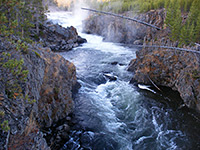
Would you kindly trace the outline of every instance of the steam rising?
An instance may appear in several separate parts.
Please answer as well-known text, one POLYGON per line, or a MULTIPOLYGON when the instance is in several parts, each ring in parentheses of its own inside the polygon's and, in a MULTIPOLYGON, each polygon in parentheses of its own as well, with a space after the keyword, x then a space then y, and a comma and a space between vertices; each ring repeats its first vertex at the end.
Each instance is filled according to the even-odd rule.
POLYGON ((72 2, 73 1, 75 0, 55 0, 53 1, 57 2, 57 3, 60 8, 61 6, 64 7, 68 7, 69 8, 72 2))
POLYGON ((57 2, 58 6, 59 7, 53 6, 51 6, 49 10, 50 10, 50 13, 48 14, 48 18, 52 20, 56 23, 63 24, 61 25, 65 27, 72 26, 73 26, 78 29, 77 30, 81 32, 82 30, 82 21, 86 19, 88 15, 88 11, 85 11, 80 8, 83 7, 87 7, 88 9, 90 1, 92 0, 54 0, 57 2), (65 21, 58 19, 60 16, 60 18, 62 17, 65 21))
MULTIPOLYGON (((70 4, 76 3, 78 3, 76 2, 81 0, 55 0, 53 1, 57 2, 58 6, 61 7, 61 6, 64 7, 68 7, 68 8, 72 5, 70 4)), ((101 2, 111 1, 109 0, 86 0, 88 1, 84 0, 82 0, 86 3, 90 2, 88 3, 90 3, 94 1, 101 2)))

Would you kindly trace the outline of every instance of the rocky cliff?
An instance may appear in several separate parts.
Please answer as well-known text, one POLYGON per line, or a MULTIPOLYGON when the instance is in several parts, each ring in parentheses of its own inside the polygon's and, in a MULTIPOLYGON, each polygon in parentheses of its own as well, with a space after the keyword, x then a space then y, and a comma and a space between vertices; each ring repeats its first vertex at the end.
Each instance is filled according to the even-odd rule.
MULTIPOLYGON (((133 72, 134 74, 133 78, 131 82, 137 82, 147 84, 151 84, 151 80, 158 85, 162 86, 166 86, 178 91, 184 102, 186 106, 200 112, 200 88, 199 84, 200 80, 200 62, 198 53, 188 52, 171 49, 156 48, 152 48, 144 48, 136 53, 136 59, 132 60, 129 66, 128 70, 133 72)), ((161 37, 162 33, 158 33, 154 36, 159 40, 154 39, 148 44, 159 45, 167 44, 167 46, 176 46, 178 43, 173 43, 168 39, 161 37)), ((192 47, 193 50, 198 50, 198 47, 192 47)))
MULTIPOLYGON (((166 86, 171 88, 179 92, 182 99, 183 99, 185 106, 200 112, 200 66, 199 53, 182 51, 180 50, 170 49, 155 47, 151 47, 152 45, 174 47, 178 47, 178 42, 171 42, 168 36, 169 31, 167 27, 164 29, 155 33, 149 32, 144 38, 144 46, 142 50, 136 52, 136 59, 132 60, 129 66, 128 70, 134 73, 131 83, 135 83, 136 82, 146 84, 152 84, 150 80, 152 80, 156 85, 161 86, 166 86)), ((195 46, 191 47, 183 47, 186 49, 191 49, 199 52, 199 46, 195 46)))
MULTIPOLYGON (((149 31, 150 29, 152 32, 156 32, 156 29, 152 30, 148 27, 132 21, 128 20, 124 20, 120 18, 115 17, 106 15, 97 15, 93 14, 87 19, 83 22, 83 32, 95 34, 103 36, 105 41, 118 42, 118 43, 135 44, 142 44, 144 39, 144 38, 149 31)), ((135 14, 132 12, 127 12, 123 14, 122 15, 149 23, 161 28, 164 22, 164 18, 165 14, 164 8, 160 10, 153 10, 147 13, 141 14, 135 14)))
MULTIPOLYGON (((200 80, 200 67, 199 54, 195 53, 182 51, 171 49, 158 48, 148 47, 154 45, 160 46, 177 47, 179 42, 171 42, 168 37, 169 29, 165 27, 164 21, 166 14, 164 8, 159 10, 152 10, 146 13, 134 16, 129 11, 123 15, 141 20, 154 25, 162 29, 161 31, 156 30, 133 22, 120 19, 113 17, 102 15, 91 15, 84 23, 84 32, 89 33, 97 34, 103 36, 106 41, 118 42, 132 44, 143 44, 144 48, 136 53, 137 54, 137 58, 131 61, 128 70, 133 72, 133 78, 130 83, 135 83, 152 84, 150 80, 159 86, 166 86, 178 91, 184 102, 186 106, 199 112, 200 112, 200 88, 199 84, 200 80)), ((183 47, 190 49, 199 50, 200 47, 196 46, 197 47, 183 47)))
MULTIPOLYGON (((4 37, 0 37, 0 56, 3 56, 3 52, 7 52, 11 54, 10 59, 24 60, 23 67, 29 71, 26 83, 21 84, 19 80, 19 84, 23 94, 28 94, 31 100, 36 100, 33 103, 23 99, 24 98, 18 96, 18 93, 14 93, 14 100, 13 102, 5 100, 10 97, 6 95, 5 86, 0 81, 0 113, 1 111, 0 121, 7 120, 11 130, 7 132, 0 130, 1 136, 0 145, 0 149, 14 149, 18 150, 29 149, 37 149, 46 150, 51 149, 44 138, 45 132, 41 129, 49 127, 60 120, 65 119, 72 112, 73 104, 72 93, 77 84, 76 75, 76 69, 74 65, 59 55, 52 52, 50 48, 43 48, 44 41, 51 43, 48 36, 52 36, 57 39, 51 42, 60 46, 59 41, 65 41, 65 46, 69 46, 69 40, 73 40, 72 45, 76 44, 81 39, 78 35, 75 28, 71 27, 67 29, 61 29, 61 27, 57 25, 53 25, 49 28, 42 31, 49 33, 44 37, 39 37, 43 40, 42 44, 28 44, 26 49, 22 50, 17 50, 16 45, 15 45, 4 37), (50 32, 51 28, 60 28, 50 32), (58 35, 58 30, 65 31, 58 35)), ((0 74, 3 75, 3 67, 0 62, 0 74)), ((15 40, 19 42, 18 38, 14 37, 15 40)), ((73 45, 70 49, 74 47, 73 45)))

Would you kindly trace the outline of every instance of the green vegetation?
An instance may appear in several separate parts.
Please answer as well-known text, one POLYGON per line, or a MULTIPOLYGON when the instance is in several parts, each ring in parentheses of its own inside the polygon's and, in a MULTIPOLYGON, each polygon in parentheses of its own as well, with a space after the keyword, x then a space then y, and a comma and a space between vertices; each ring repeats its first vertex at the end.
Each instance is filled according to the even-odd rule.
POLYGON ((167 13, 165 23, 170 30, 170 40, 179 42, 179 46, 187 45, 191 45, 195 43, 196 42, 200 42, 200 4, 199 0, 109 0, 111 1, 104 2, 100 2, 99 5, 99 9, 107 11, 112 11, 116 13, 122 13, 126 11, 146 12, 152 9, 156 9, 165 8, 167 13))
MULTIPOLYGON (((199 20, 200 16, 200 3, 196 0, 193 1, 188 12, 188 16, 186 20, 182 21, 183 20, 181 10, 181 0, 175 1, 176 0, 171 0, 168 5, 166 9, 167 11, 166 19, 165 21, 166 25, 170 28, 171 32, 170 33, 170 39, 173 41, 179 41, 179 46, 188 45, 190 45, 196 42, 199 42, 200 40, 199 36, 200 34, 199 20)), ((188 5, 187 3, 187 7, 188 9, 188 5)))
POLYGON ((103 2, 99 2, 99 7, 100 9, 112 11, 120 13, 127 11, 133 10, 141 12, 145 12, 150 10, 152 9, 167 8, 171 2, 178 2, 180 6, 181 10, 181 11, 188 12, 190 9, 192 5, 192 3, 196 0, 177 0, 179 1, 173 0, 111 0, 109 1, 103 2))
POLYGON ((37 34, 39 34, 39 26, 41 22, 45 19, 45 14, 44 16, 45 10, 45 9, 42 4, 42 0, 0 0, 0 20, 1 24, 0 29, 0 34, 4 36, 15 35, 22 37, 20 38, 25 38, 30 36, 30 28, 31 28, 35 29, 37 34))
POLYGON ((8 120, 4 120, 2 124, 1 122, 1 129, 6 132, 8 132, 10 129, 8 122, 8 120))
MULTIPOLYGON (((6 43, 11 44, 8 49, 4 50, 0 49, 0 89, 1 87, 0 94, 0 126, 3 131, 6 131, 10 130, 9 125, 9 116, 16 120, 14 113, 18 111, 20 113, 23 109, 20 103, 20 100, 24 100, 24 102, 31 104, 35 102, 35 100, 30 99, 29 95, 25 91, 25 84, 29 72, 24 65, 24 61, 22 58, 22 54, 28 54, 28 43, 32 42, 30 34, 35 33, 35 36, 40 34, 39 28, 40 24, 42 24, 46 17, 44 12, 48 9, 43 6, 43 0, 0 0, 0 33, 1 39, 5 41, 10 41, 6 43)), ((35 53, 39 58, 40 56, 36 51, 35 53)))
POLYGON ((199 79, 200 77, 200 72, 199 71, 195 69, 195 70, 192 71, 192 78, 195 79, 199 79))
MULTIPOLYGON (((32 102, 34 100, 30 100, 29 96, 28 95, 24 93, 23 84, 24 86, 27 78, 28 72, 23 65, 24 62, 23 59, 21 59, 11 58, 13 57, 10 53, 4 52, 0 57, 0 70, 1 68, 0 75, 0 85, 2 89, 3 92, 1 94, 1 106, 3 107, 4 111, 1 111, 0 119, 1 118, 3 118, 5 114, 5 112, 9 114, 13 111, 21 111, 14 108, 18 105, 17 100, 18 99, 23 99, 28 102, 32 102), (7 108, 4 106, 5 104, 11 106, 11 108, 7 108)), ((4 131, 6 131, 9 129, 7 120, 4 120, 1 126, 4 131)), ((21 108, 19 107, 19 109, 23 109, 21 108)))

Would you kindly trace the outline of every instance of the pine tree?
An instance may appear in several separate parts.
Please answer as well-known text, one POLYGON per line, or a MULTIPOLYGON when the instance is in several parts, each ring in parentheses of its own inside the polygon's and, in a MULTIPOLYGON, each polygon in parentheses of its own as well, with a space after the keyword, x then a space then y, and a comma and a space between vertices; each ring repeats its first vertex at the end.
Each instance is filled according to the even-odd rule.
POLYGON ((186 43, 187 43, 187 39, 189 39, 189 38, 188 34, 189 36, 188 32, 188 28, 187 30, 188 25, 184 25, 182 28, 180 33, 179 46, 180 47, 186 43))
MULTIPOLYGON (((188 18, 190 22, 196 22, 196 18, 197 19, 200 12, 200 4, 199 0, 194 0, 190 9, 189 16, 188 18)), ((195 24, 196 26, 196 23, 195 24)))
POLYGON ((200 13, 197 19, 197 24, 195 28, 195 40, 196 42, 200 42, 200 13))
POLYGON ((184 6, 184 11, 187 12, 188 10, 188 1, 185 1, 184 6))
POLYGON ((187 44, 194 43, 196 41, 195 36, 195 29, 194 22, 190 25, 189 30, 189 43, 187 44))
POLYGON ((181 25, 182 21, 181 14, 180 5, 179 1, 177 1, 171 0, 169 4, 169 6, 167 10, 166 20, 165 21, 166 25, 170 28, 171 32, 170 34, 171 40, 175 41, 178 40, 181 29, 181 25))
POLYGON ((36 29, 38 34, 39 30, 39 22, 41 22, 43 21, 45 17, 44 16, 45 10, 42 3, 42 0, 0 0, 0 20, 1 24, 0 29, 0 33, 7 36, 11 34, 20 35, 23 39, 24 35, 28 36, 29 34, 30 28, 33 28, 36 23, 36 29))
POLYGON ((170 0, 168 4, 167 1, 165 5, 167 6, 168 5, 167 9, 166 20, 165 18, 165 23, 168 27, 172 27, 171 26, 173 23, 173 4, 170 0))

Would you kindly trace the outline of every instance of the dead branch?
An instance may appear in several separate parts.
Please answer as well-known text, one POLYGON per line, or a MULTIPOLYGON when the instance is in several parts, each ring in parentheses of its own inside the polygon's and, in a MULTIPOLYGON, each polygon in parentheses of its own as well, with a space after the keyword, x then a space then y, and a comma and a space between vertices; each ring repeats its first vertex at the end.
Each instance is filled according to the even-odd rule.
POLYGON ((113 16, 125 19, 139 23, 156 29, 159 30, 160 30, 162 29, 158 27, 148 23, 144 22, 143 21, 132 18, 131 18, 124 16, 112 13, 108 12, 100 11, 92 9, 86 8, 81 8, 81 9, 90 11, 98 13, 100 13, 113 16))
POLYGON ((183 48, 173 47, 164 46, 152 45, 133 45, 135 46, 145 48, 146 47, 153 48, 157 48, 170 49, 178 50, 183 51, 196 53, 200 54, 200 51, 187 49, 183 48))
POLYGON ((149 75, 148 74, 147 77, 154 87, 160 91, 162 90, 150 79, 149 75))

